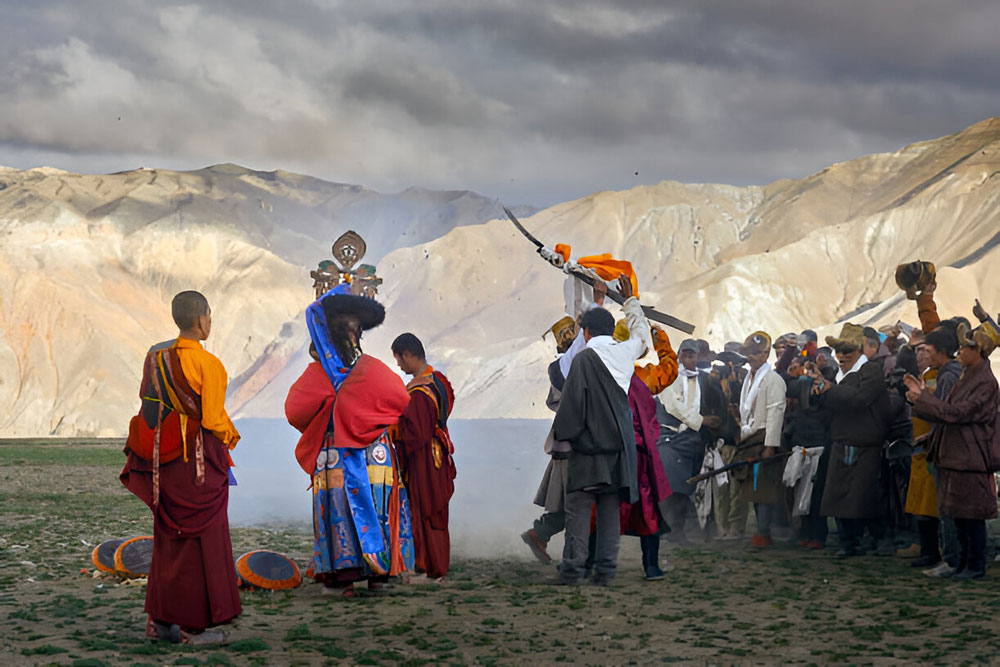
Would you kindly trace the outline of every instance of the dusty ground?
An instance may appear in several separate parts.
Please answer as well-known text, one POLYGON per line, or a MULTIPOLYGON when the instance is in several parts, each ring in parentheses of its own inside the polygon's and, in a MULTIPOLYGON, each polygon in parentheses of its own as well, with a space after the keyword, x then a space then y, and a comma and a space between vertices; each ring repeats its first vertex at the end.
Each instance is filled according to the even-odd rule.
MULTIPOLYGON (((448 586, 408 585, 346 601, 322 595, 317 584, 282 593, 243 593, 244 614, 230 626, 229 645, 198 650, 144 640, 143 588, 91 576, 91 547, 109 537, 149 533, 149 510, 119 486, 120 444, 105 442, 4 442, 0 450, 0 663, 77 665, 200 664, 461 664, 681 662, 721 664, 759 662, 806 663, 846 662, 886 664, 996 662, 1000 653, 1000 568, 994 567, 986 581, 955 583, 918 576, 899 559, 867 557, 839 563, 829 553, 804 553, 789 545, 759 554, 736 542, 694 549, 663 550, 672 568, 664 582, 646 582, 640 578, 637 539, 624 538, 619 583, 612 588, 545 586, 554 570, 526 561, 462 561, 455 564, 448 586)), ((311 548, 311 535, 294 530, 234 529, 234 552, 266 547, 284 551, 304 565, 311 548)))

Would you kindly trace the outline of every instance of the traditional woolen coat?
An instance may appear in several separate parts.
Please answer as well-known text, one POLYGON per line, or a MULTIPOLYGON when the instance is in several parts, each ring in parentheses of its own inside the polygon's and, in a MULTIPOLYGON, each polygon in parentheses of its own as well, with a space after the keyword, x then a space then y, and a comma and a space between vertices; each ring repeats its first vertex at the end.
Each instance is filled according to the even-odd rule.
MULTIPOLYGON (((533 502, 542 507, 549 513, 565 512, 565 503, 567 468, 567 462, 571 449, 568 442, 556 441, 553 434, 554 430, 551 426, 544 445, 544 452, 551 456, 533 502)), ((549 366, 550 387, 545 405, 554 412, 558 409, 562 389, 565 379, 560 368, 560 359, 556 359, 549 366)))
POLYGON ((556 439, 569 442, 572 448, 567 470, 567 492, 605 488, 609 492, 620 492, 623 501, 634 502, 638 500, 635 435, 627 395, 618 384, 594 349, 589 348, 580 352, 573 361, 563 389, 553 426, 553 434, 556 439))
POLYGON ((914 405, 914 410, 921 417, 935 424, 928 449, 928 456, 938 472, 938 494, 941 510, 945 516, 964 519, 989 519, 997 517, 997 490, 995 476, 986 470, 986 452, 995 427, 1000 400, 997 382, 988 360, 965 369, 957 383, 947 397, 942 400, 925 388, 914 405))
POLYGON ((885 485, 880 482, 882 452, 890 411, 890 401, 881 363, 868 361, 858 371, 850 373, 826 392, 826 403, 832 412, 830 428, 833 443, 821 509, 822 515, 840 518, 875 518, 884 513, 886 506, 885 485))
MULTIPOLYGON (((786 383, 777 372, 765 364, 756 373, 763 373, 756 396, 750 406, 741 406, 741 415, 744 407, 749 407, 748 417, 741 426, 741 440, 733 461, 760 457, 766 448, 772 448, 776 452, 780 445, 786 402, 786 383)), ((751 503, 772 504, 778 502, 783 463, 762 463, 755 473, 753 467, 743 469, 730 476, 740 480, 741 497, 751 503)), ((744 381, 744 388, 750 387, 749 400, 756 375, 748 375, 744 381)))
POLYGON ((657 418, 657 405, 648 387, 636 374, 632 379, 628 397, 636 440, 637 468, 637 481, 640 499, 637 503, 621 503, 621 516, 622 532, 642 536, 670 532, 661 507, 666 498, 672 493, 657 446, 660 428, 657 418))

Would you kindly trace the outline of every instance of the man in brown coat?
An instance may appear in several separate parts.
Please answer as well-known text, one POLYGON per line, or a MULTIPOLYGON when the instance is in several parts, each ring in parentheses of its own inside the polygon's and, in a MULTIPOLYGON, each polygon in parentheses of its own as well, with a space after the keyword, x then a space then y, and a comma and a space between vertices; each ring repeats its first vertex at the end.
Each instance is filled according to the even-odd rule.
POLYGON ((988 450, 997 424, 1000 403, 1000 391, 988 359, 996 344, 989 327, 984 325, 971 332, 963 323, 958 329, 960 348, 958 358, 963 367, 961 378, 945 399, 936 398, 921 380, 911 376, 905 376, 909 399, 913 401, 916 414, 937 424, 930 441, 928 455, 938 472, 939 504, 943 515, 953 517, 956 524, 960 549, 958 566, 952 574, 953 579, 978 579, 986 575, 986 520, 997 517, 997 488, 994 474, 990 470, 988 450))

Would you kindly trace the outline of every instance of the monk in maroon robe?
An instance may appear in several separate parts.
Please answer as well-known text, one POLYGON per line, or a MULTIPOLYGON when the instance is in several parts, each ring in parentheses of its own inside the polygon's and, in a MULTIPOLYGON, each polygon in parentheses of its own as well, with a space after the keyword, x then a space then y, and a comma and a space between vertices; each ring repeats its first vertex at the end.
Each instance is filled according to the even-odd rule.
POLYGON ((447 420, 454 402, 454 393, 447 378, 427 364, 422 344, 413 334, 404 333, 392 343, 392 351, 401 371, 414 376, 407 387, 411 399, 399 420, 394 438, 399 450, 404 479, 410 500, 414 540, 416 569, 424 571, 429 579, 441 581, 446 575, 450 564, 449 503, 454 491, 455 468, 452 456, 453 450, 447 428, 447 420))
POLYGON ((227 377, 221 361, 203 349, 199 341, 207 338, 211 328, 211 315, 206 298, 197 292, 182 292, 173 299, 172 312, 180 331, 177 340, 154 346, 147 355, 140 392, 143 406, 131 422, 126 450, 128 458, 120 477, 123 484, 153 510, 153 550, 146 592, 147 636, 179 643, 205 644, 225 641, 224 633, 204 629, 227 622, 242 613, 227 516, 231 460, 228 453, 240 438, 224 408, 227 377))

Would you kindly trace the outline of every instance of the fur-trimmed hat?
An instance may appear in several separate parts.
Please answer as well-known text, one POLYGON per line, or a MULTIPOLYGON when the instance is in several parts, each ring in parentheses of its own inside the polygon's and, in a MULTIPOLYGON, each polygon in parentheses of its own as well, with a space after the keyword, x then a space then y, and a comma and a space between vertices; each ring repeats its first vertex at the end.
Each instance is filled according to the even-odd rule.
POLYGON ((862 349, 864 327, 855 324, 845 323, 842 328, 838 337, 828 336, 824 337, 827 345, 837 351, 845 348, 862 349))
POLYGON ((898 265, 895 272, 895 281, 898 287, 905 292, 908 299, 915 300, 919 292, 934 288, 936 279, 936 267, 932 262, 915 261, 898 265))
POLYGON ((964 324, 959 324, 957 330, 957 336, 960 345, 964 347, 978 347, 983 357, 989 357, 997 346, 998 340, 1000 340, 1000 332, 993 328, 991 324, 987 322, 971 330, 964 324))
POLYGON ((569 331, 576 329, 576 321, 568 315, 561 318, 550 327, 551 332, 557 341, 567 336, 569 331))
POLYGON ((760 331, 756 331, 748 336, 737 352, 744 357, 750 354, 757 354, 765 352, 770 352, 772 342, 770 337, 766 332, 760 331))
POLYGON ((369 297, 339 293, 329 293, 322 297, 320 302, 328 324, 336 315, 348 314, 358 316, 363 330, 370 330, 382 324, 385 318, 385 309, 383 305, 369 297))
POLYGON ((617 321, 612 336, 617 342, 623 342, 630 339, 630 331, 626 320, 623 318, 617 321))
POLYGON ((788 346, 797 344, 797 334, 793 333, 787 333, 781 335, 776 339, 774 341, 772 347, 776 349, 779 345, 783 345, 788 346))

